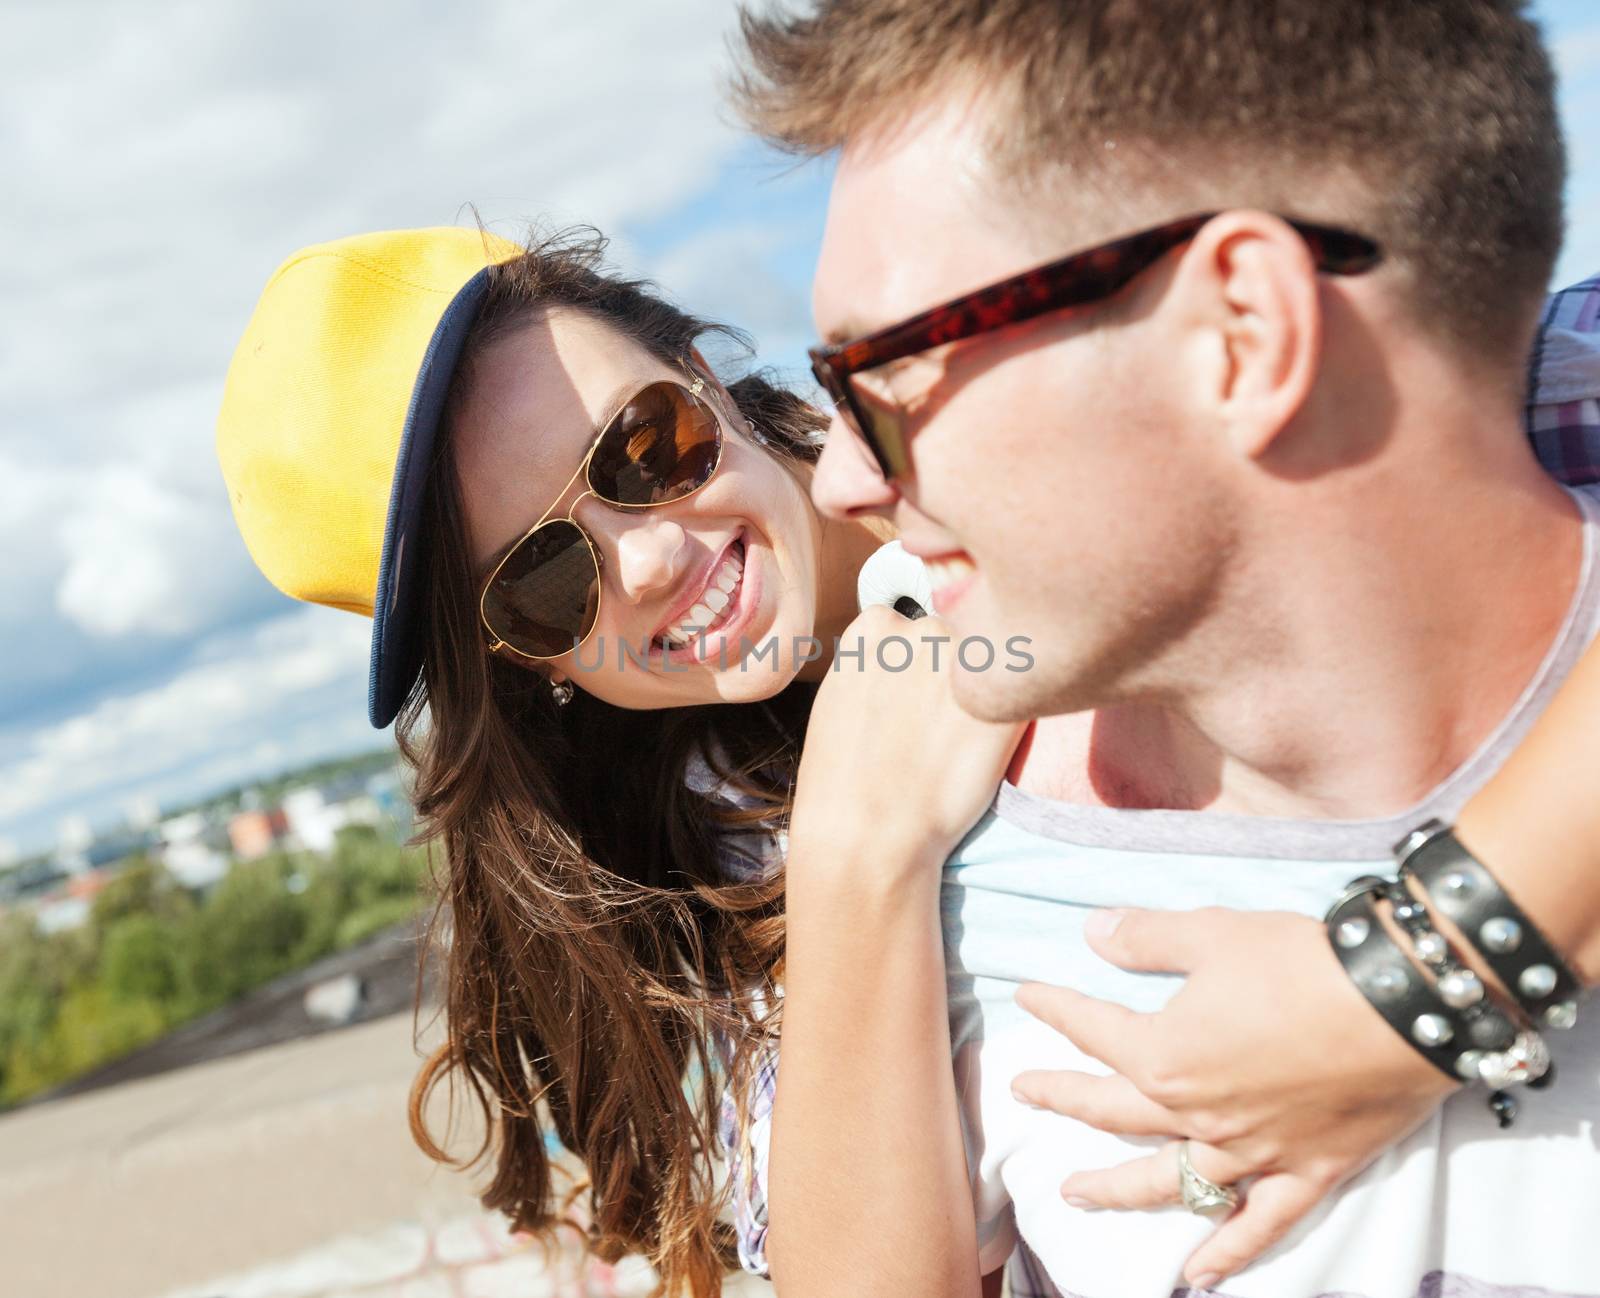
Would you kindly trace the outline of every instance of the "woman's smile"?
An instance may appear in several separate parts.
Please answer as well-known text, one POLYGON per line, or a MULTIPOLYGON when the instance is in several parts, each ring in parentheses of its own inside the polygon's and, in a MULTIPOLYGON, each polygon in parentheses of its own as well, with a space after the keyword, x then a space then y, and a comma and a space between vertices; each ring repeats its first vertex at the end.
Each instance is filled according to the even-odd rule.
POLYGON ((667 669, 713 663, 721 667, 738 661, 740 653, 739 635, 749 629, 759 608, 762 585, 759 552, 748 545, 748 531, 741 529, 718 556, 700 590, 693 596, 687 612, 675 612, 666 627, 657 633, 651 643, 651 665, 667 669))

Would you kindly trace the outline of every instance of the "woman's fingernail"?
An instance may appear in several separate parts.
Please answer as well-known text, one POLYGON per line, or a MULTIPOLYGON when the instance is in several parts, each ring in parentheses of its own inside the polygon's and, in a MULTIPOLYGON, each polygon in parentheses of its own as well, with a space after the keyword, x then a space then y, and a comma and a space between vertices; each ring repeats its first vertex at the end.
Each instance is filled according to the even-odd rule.
POLYGON ((1216 1273, 1208 1272, 1190 1281, 1191 1288, 1204 1292, 1212 1289, 1221 1282, 1222 1277, 1216 1273))
POLYGON ((1123 911, 1111 909, 1101 909, 1091 912, 1085 922, 1085 932, 1089 937, 1097 939, 1109 939, 1115 932, 1123 917, 1123 911))
POLYGON ((1020 1087, 1012 1086, 1011 1092, 1015 1100, 1031 1109, 1039 1110, 1043 1107, 1035 1103, 1028 1093, 1020 1087))
POLYGON ((1082 1210, 1095 1210, 1100 1206, 1089 1199, 1073 1195, 1064 1195, 1065 1201, 1071 1207, 1082 1210))

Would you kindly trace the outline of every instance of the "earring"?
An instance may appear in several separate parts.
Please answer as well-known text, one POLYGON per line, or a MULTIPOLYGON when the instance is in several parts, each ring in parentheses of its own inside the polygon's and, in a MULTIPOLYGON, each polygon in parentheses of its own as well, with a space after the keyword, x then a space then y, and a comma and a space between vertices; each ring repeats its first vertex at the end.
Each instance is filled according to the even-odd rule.
POLYGON ((575 691, 574 687, 570 681, 563 680, 558 682, 552 681, 551 686, 551 694, 552 700, 557 707, 565 707, 573 698, 575 691))
POLYGON ((760 445, 769 445, 769 438, 747 417, 744 421, 747 430, 752 439, 760 445))

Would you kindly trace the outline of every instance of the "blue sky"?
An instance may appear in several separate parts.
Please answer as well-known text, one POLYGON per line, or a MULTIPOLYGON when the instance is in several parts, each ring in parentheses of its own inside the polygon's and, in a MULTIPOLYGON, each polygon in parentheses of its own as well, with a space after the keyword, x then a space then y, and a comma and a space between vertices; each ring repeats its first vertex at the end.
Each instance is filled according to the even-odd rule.
MULTIPOLYGON (((212 452, 212 423, 228 358, 265 277, 296 246, 359 230, 461 221, 469 201, 497 228, 514 233, 527 220, 592 222, 612 235, 617 261, 654 276, 696 312, 737 323, 757 336, 763 359, 798 375, 808 334, 808 284, 827 195, 826 165, 789 166, 741 135, 718 98, 732 0, 597 0, 581 6, 486 0, 446 8, 423 0, 360 0, 333 8, 307 0, 167 0, 87 10, 82 0, 10 0, 0 50, 0 174, 5 176, 8 236, 0 257, 0 549, 0 854, 49 846, 65 822, 113 823, 134 803, 170 804, 249 777, 384 742, 364 721, 367 622, 344 613, 292 604, 258 576, 234 531, 212 452)), ((1556 52, 1573 167, 1562 283, 1600 269, 1600 76, 1600 7, 1591 0, 1542 0, 1537 6, 1556 52)))

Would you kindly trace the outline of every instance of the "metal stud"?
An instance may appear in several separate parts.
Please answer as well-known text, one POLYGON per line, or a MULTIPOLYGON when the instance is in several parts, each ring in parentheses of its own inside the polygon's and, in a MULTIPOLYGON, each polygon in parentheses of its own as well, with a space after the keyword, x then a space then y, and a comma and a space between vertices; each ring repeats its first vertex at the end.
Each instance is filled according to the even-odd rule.
POLYGON ((1455 869, 1444 875, 1440 881, 1441 890, 1445 898, 1455 903, 1466 902, 1477 889, 1478 881, 1473 872, 1465 869, 1455 869))
POLYGON ((1538 999, 1547 996, 1555 989, 1557 982, 1556 970, 1547 964, 1535 964, 1524 969, 1518 979, 1518 986, 1523 995, 1533 999, 1538 999))
POLYGON ((1460 1054, 1456 1059, 1454 1067, 1457 1074, 1467 1081, 1472 1082, 1480 1079, 1480 1063, 1484 1056, 1482 1051, 1475 1049, 1468 1049, 1460 1054))
POLYGON ((1435 1014, 1425 1014, 1419 1016, 1412 1024, 1412 1035, 1419 1044, 1432 1047, 1446 1045, 1453 1038, 1454 1032, 1449 1022, 1443 1016, 1435 1014))
POLYGON ((1522 941, 1522 928, 1518 922, 1508 917, 1501 916, 1488 919, 1480 927, 1479 936, 1483 946, 1487 951, 1498 954, 1505 954, 1515 951, 1522 941))
POLYGON ((1452 1008, 1463 1009, 1482 1000, 1484 996, 1484 986, 1476 974, 1466 969, 1454 969, 1438 980, 1437 989, 1442 999, 1452 1008))
POLYGON ((1487 1050, 1503 1050, 1509 1047, 1515 1039, 1516 1034, 1513 1026, 1505 1016, 1496 1011, 1489 1011, 1481 1014, 1470 1024, 1469 1035, 1474 1046, 1487 1050))
POLYGON ((1405 971, 1395 966, 1382 966, 1360 979, 1359 986, 1372 1002, 1379 1005, 1392 1004, 1404 998, 1410 982, 1405 971))
POLYGON ((1440 933, 1430 930, 1415 936, 1413 943, 1415 952, 1418 958, 1429 964, 1435 964, 1446 958, 1449 953, 1448 944, 1440 933))
POLYGON ((1577 1007, 1575 1002, 1567 1001, 1554 1004, 1546 1008, 1543 1014, 1543 1021, 1549 1027, 1560 1030, 1572 1029, 1576 1021, 1577 1007))
POLYGON ((1341 948, 1352 949, 1361 945, 1370 934, 1370 921, 1364 917, 1354 917, 1343 921, 1337 926, 1335 940, 1341 948))

